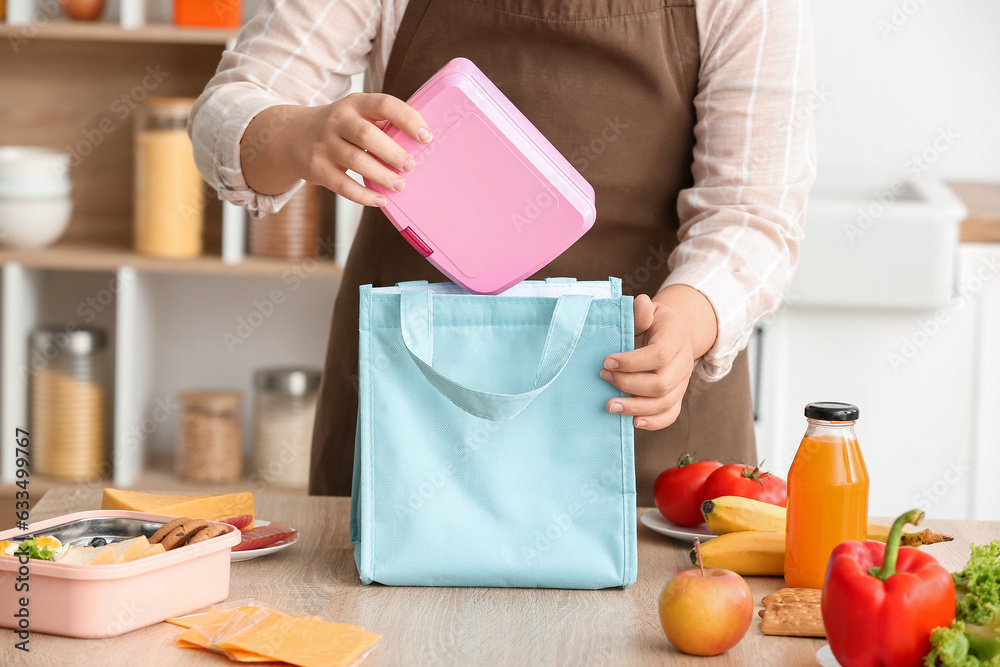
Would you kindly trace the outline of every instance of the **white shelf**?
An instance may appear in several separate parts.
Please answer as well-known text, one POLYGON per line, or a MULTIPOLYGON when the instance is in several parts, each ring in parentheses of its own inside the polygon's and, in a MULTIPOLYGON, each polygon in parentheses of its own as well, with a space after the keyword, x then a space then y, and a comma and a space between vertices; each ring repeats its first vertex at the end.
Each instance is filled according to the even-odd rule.
POLYGON ((3 284, 2 353, 0 360, 0 396, 4 397, 0 410, 0 434, 0 453, 3 463, 0 467, 0 482, 12 485, 15 481, 15 428, 27 428, 27 381, 24 371, 28 357, 27 342, 30 331, 35 325, 35 310, 33 306, 37 299, 37 286, 33 276, 18 264, 7 264, 2 267, 3 284))
POLYGON ((0 248, 0 264, 16 263, 25 267, 61 271, 102 271, 113 272, 122 267, 132 267, 143 273, 236 276, 281 276, 294 269, 308 263, 313 276, 327 278, 339 278, 343 271, 339 264, 328 260, 282 260, 254 257, 247 257, 237 263, 227 263, 219 256, 203 256, 186 259, 164 259, 138 254, 129 248, 68 243, 60 243, 53 246, 37 250, 27 249, 0 248))
POLYGON ((115 43, 143 43, 213 45, 223 46, 238 34, 238 30, 180 27, 169 24, 153 24, 131 29, 123 28, 115 23, 99 21, 91 22, 50 21, 41 25, 30 24, 24 25, 0 24, 0 36, 6 41, 13 38, 71 41, 115 43))
POLYGON ((147 0, 121 0, 118 20, 77 21, 68 19, 55 1, 40 4, 33 0, 7 0, 7 14, 6 23, 0 23, 0 37, 9 38, 14 42, 19 39, 36 39, 77 41, 225 45, 234 39, 239 32, 239 28, 202 28, 179 26, 159 21, 149 21, 147 0))

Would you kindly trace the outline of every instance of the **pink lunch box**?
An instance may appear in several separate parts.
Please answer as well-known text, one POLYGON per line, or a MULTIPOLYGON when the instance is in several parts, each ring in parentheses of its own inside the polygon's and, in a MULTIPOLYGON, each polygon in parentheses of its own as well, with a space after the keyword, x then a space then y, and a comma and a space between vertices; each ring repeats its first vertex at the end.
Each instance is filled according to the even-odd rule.
POLYGON ((596 219, 595 190, 584 178, 470 60, 456 57, 430 78, 407 102, 421 114, 434 136, 430 144, 421 144, 390 124, 385 131, 414 157, 415 170, 402 174, 407 186, 397 193, 365 179, 366 186, 386 196, 385 214, 410 244, 444 274, 471 293, 497 294, 529 277, 561 254, 591 227, 596 219))
MULTIPOLYGON (((26 578, 18 558, 0 554, 0 627, 19 630, 20 597, 29 598, 29 631, 81 638, 99 638, 115 636, 197 610, 228 598, 232 547, 240 542, 241 532, 230 525, 227 533, 195 545, 188 545, 160 554, 127 563, 103 565, 75 565, 30 559, 26 578), (15 588, 18 583, 29 586, 26 591, 15 588)), ((74 513, 30 524, 28 531, 13 529, 0 533, 0 541, 30 535, 55 535, 64 543, 84 547, 93 536, 149 536, 163 524, 177 518, 172 516, 117 510, 100 510, 74 513)))

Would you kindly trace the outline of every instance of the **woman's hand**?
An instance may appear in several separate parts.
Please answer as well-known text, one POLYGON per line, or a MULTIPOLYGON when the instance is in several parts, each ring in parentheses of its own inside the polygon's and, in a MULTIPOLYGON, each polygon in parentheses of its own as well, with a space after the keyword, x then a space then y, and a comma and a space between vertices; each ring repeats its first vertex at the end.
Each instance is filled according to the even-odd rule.
POLYGON ((703 293, 684 285, 671 285, 660 291, 652 300, 646 295, 636 296, 634 304, 636 343, 634 351, 607 355, 600 376, 630 397, 612 397, 605 405, 609 412, 634 416, 633 423, 636 428, 656 430, 669 426, 677 419, 693 368, 694 361, 704 355, 714 344, 717 334, 717 321, 713 307, 703 293))
POLYGON ((433 136, 419 113, 403 101, 390 95, 353 93, 329 105, 317 107, 279 106, 266 109, 253 119, 241 139, 241 163, 244 176, 249 186, 261 194, 281 194, 301 179, 323 186, 362 205, 379 206, 386 204, 383 196, 359 184, 344 172, 350 169, 394 192, 405 188, 405 179, 386 165, 407 173, 414 168, 414 157, 381 130, 388 123, 392 123, 421 143, 428 143, 433 136))

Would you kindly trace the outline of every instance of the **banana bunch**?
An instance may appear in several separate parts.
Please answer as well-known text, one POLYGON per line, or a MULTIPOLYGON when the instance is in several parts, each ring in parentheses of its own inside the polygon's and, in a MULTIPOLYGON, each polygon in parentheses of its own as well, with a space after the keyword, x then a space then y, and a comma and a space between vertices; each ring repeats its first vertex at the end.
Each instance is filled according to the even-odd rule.
MULTIPOLYGON (((704 567, 729 569, 741 575, 782 576, 784 569, 786 511, 784 507, 736 496, 725 496, 703 502, 702 512, 710 529, 719 536, 699 545, 704 567)), ((953 536, 925 529, 920 531, 904 532, 900 543, 905 546, 918 546, 953 540, 953 536)), ((887 525, 868 523, 868 539, 885 543, 891 527, 887 525)), ((697 565, 697 556, 693 548, 690 555, 693 564, 697 565)))

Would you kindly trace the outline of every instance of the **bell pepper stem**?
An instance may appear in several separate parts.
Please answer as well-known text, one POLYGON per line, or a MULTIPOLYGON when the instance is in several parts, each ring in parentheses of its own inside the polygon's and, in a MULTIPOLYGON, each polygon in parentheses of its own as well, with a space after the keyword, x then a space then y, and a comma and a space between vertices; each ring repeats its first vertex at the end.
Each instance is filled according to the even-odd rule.
POLYGON ((886 546, 881 567, 870 567, 870 574, 884 582, 896 573, 897 558, 904 526, 908 523, 916 525, 923 519, 924 511, 913 509, 897 518, 893 524, 886 541, 886 546))

